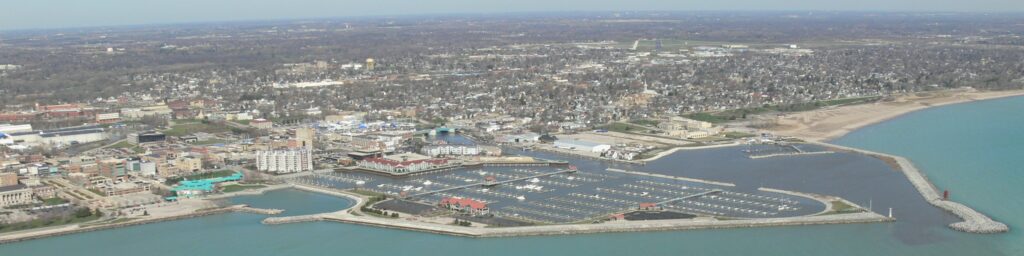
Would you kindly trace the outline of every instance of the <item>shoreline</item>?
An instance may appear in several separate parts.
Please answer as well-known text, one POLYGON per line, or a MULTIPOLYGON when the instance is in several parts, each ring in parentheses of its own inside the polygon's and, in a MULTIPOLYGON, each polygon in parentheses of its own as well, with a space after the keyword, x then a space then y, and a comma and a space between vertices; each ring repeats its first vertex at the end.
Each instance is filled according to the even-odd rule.
POLYGON ((187 219, 212 215, 237 212, 268 215, 278 214, 284 210, 276 209, 268 209, 252 208, 243 204, 239 204, 211 209, 198 209, 194 212, 184 214, 153 218, 144 218, 114 223, 100 224, 89 226, 82 226, 89 223, 78 224, 47 230, 36 230, 36 232, 29 231, 25 233, 11 234, 4 235, 0 233, 0 245, 38 239, 96 231, 140 225, 187 219))
POLYGON ((655 161, 661 158, 675 153, 679 151, 692 150, 698 150, 707 149, 728 147, 741 145, 741 143, 735 141, 730 143, 709 145, 690 147, 680 146, 674 147, 664 151, 660 152, 654 156, 645 159, 635 160, 633 161, 638 161, 644 163, 655 161))
POLYGON ((844 106, 791 113, 777 118, 778 122, 777 126, 764 130, 780 135, 799 138, 813 142, 827 142, 841 137, 856 130, 906 115, 913 112, 943 106, 1013 97, 1024 96, 1024 89, 1000 91, 980 91, 959 89, 933 92, 929 96, 906 95, 899 96, 891 102, 882 102, 844 106))

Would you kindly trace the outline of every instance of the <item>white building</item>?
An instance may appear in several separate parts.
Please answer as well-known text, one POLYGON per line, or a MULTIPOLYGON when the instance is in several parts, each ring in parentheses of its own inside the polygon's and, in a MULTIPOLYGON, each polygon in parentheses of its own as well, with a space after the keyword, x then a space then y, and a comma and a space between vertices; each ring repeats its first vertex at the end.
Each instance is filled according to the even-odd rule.
POLYGON ((273 173, 292 173, 311 170, 314 169, 311 152, 307 150, 276 150, 274 151, 259 151, 256 158, 258 170, 273 173))
POLYGON ((443 144, 441 145, 431 145, 425 146, 421 149, 421 153, 432 157, 445 156, 466 156, 479 155, 481 152, 480 147, 473 145, 463 145, 443 144))
POLYGON ((19 124, 15 125, 5 124, 0 124, 0 133, 10 134, 12 133, 31 132, 33 129, 31 125, 32 124, 19 124))
POLYGON ((611 145, 587 141, 577 140, 558 140, 554 142, 554 147, 560 148, 581 151, 585 151, 595 153, 601 153, 606 151, 610 149, 611 145))
POLYGON ((23 185, 15 185, 17 186, 0 187, 0 207, 6 207, 10 206, 19 205, 29 204, 34 202, 33 193, 31 189, 23 185))

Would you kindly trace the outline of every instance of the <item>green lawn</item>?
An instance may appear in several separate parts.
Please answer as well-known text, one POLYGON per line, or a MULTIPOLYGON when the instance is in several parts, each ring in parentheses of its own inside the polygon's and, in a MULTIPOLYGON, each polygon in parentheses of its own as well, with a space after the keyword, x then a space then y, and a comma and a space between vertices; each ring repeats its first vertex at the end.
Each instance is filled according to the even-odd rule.
POLYGON ((832 214, 854 213, 863 211, 863 210, 855 206, 849 204, 841 200, 831 201, 832 209, 830 212, 825 213, 825 215, 832 214))
POLYGON ((62 198, 56 197, 52 198, 43 199, 43 203, 46 205, 57 205, 65 203, 66 203, 69 201, 62 198))
POLYGON ((5 224, 0 224, 0 233, 45 227, 87 222, 95 220, 101 217, 103 215, 91 213, 86 207, 84 209, 65 217, 55 217, 38 219, 29 221, 5 224))
POLYGON ((746 138, 750 137, 754 137, 756 135, 752 134, 743 132, 738 132, 732 131, 734 132, 727 132, 723 134, 726 138, 733 139, 746 138))
POLYGON ((199 141, 191 143, 189 144, 198 145, 210 145, 226 143, 231 142, 230 140, 218 139, 209 139, 207 140, 199 141))
POLYGON ((105 195, 107 194, 97 189, 93 188, 89 189, 87 189, 91 192, 101 197, 107 196, 105 195))
POLYGON ((636 120, 630 120, 629 123, 645 126, 656 127, 660 122, 656 120, 644 119, 640 119, 636 120))
POLYGON ((249 185, 231 184, 233 185, 228 185, 223 187, 222 192, 227 193, 241 191, 249 189, 258 189, 266 187, 267 186, 261 185, 249 185))
POLYGON ((862 97, 810 102, 780 105, 767 105, 758 107, 730 110, 715 112, 707 112, 687 114, 685 117, 696 120, 714 123, 722 123, 737 120, 746 119, 748 115, 758 114, 772 111, 781 112, 796 112, 813 110, 825 107, 836 106, 859 104, 875 102, 883 98, 878 96, 871 97, 862 97))
POLYGON ((123 148, 128 148, 133 147, 135 146, 126 141, 121 141, 119 142, 108 146, 108 148, 118 149, 123 148))
POLYGON ((610 131, 626 133, 648 133, 652 130, 650 129, 639 125, 619 122, 614 122, 600 127, 598 127, 610 131))
POLYGON ((180 121, 169 129, 164 131, 165 134, 169 136, 184 136, 199 132, 212 133, 218 133, 230 131, 230 130, 227 126, 204 122, 189 121, 181 122, 180 121))

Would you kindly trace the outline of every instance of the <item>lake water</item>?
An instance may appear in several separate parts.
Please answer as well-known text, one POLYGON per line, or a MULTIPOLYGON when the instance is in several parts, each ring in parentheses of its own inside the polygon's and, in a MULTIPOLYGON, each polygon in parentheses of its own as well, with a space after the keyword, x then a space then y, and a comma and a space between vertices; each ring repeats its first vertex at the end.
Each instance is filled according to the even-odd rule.
MULTIPOLYGON (((1024 136, 1024 97, 1019 97, 928 109, 859 130, 834 142, 839 144, 905 156, 915 162, 940 188, 952 191, 952 197, 1010 225, 1012 230, 1009 234, 975 235, 951 231, 944 225, 957 220, 948 214, 926 205, 905 179, 879 160, 851 154, 837 154, 820 157, 794 157, 751 160, 743 158, 735 148, 682 152, 636 169, 733 182, 745 188, 770 187, 842 196, 860 204, 871 203, 877 213, 893 207, 898 221, 894 223, 810 226, 668 232, 626 233, 486 239, 474 239, 336 223, 307 223, 267 226, 258 222, 266 216, 236 213, 34 240, 0 246, 0 255, 215 255, 446 255, 465 252, 493 255, 819 255, 1024 255, 1024 240, 1018 230, 1024 222, 1024 201, 1015 197, 1023 194, 1024 136)), ((281 190, 258 196, 235 198, 232 202, 249 204, 255 207, 286 209, 285 215, 333 211, 351 205, 349 200, 293 190, 281 190)), ((605 165, 572 160, 583 168, 599 168, 605 165)))

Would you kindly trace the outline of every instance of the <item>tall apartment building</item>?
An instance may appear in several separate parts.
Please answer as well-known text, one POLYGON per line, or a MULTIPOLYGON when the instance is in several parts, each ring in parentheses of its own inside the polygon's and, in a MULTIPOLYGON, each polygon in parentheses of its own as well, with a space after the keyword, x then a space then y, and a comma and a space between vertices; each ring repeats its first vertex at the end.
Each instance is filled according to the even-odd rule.
POLYGON ((275 150, 271 151, 261 151, 257 152, 257 167, 259 171, 274 173, 292 173, 311 170, 313 169, 313 164, 311 151, 307 150, 275 150))

